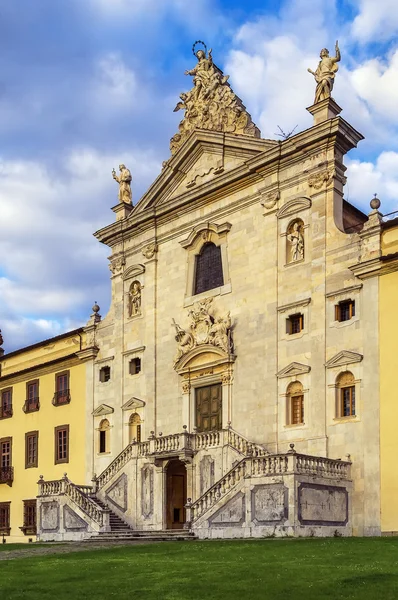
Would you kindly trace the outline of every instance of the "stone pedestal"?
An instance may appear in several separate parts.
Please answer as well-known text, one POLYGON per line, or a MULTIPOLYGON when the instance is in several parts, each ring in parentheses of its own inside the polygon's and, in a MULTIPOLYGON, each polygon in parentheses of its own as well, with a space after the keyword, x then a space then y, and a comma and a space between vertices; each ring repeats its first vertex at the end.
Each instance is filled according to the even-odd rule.
POLYGON ((307 108, 307 110, 314 116, 314 126, 327 120, 332 119, 337 116, 341 113, 342 109, 334 100, 332 97, 330 97, 307 108))
POLYGON ((133 208, 132 204, 127 204, 129 203, 122 202, 112 207, 112 211, 116 214, 116 221, 124 219, 128 217, 133 208))

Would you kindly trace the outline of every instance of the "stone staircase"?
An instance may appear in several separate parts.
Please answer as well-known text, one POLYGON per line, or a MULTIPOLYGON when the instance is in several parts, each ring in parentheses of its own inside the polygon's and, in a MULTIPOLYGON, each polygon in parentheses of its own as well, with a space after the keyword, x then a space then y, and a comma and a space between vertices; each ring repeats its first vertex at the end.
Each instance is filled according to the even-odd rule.
POLYGON ((156 531, 150 531, 134 530, 124 521, 110 509, 107 505, 97 498, 95 498, 95 502, 104 510, 110 511, 109 520, 111 531, 105 532, 101 532, 97 535, 92 537, 87 540, 88 542, 115 541, 183 541, 196 539, 195 534, 186 529, 180 529, 156 531))

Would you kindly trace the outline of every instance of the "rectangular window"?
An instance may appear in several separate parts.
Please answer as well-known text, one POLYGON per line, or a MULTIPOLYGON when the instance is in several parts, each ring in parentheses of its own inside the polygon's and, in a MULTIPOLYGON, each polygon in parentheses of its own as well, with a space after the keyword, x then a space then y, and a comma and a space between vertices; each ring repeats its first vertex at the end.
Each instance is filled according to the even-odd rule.
POLYGON ((36 500, 23 500, 24 508, 24 520, 23 525, 21 529, 25 535, 36 535, 36 513, 37 509, 36 504, 36 500))
POLYGON ((133 358, 129 363, 129 373, 132 375, 138 374, 141 370, 141 359, 137 357, 138 358, 133 358))
POLYGON ((55 428, 55 464, 64 463, 69 462, 69 425, 63 425, 55 428))
POLYGON ((350 300, 346 300, 339 303, 335 306, 335 320, 342 322, 347 321, 351 319, 355 316, 355 301, 350 300))
POLYGON ((10 535, 10 502, 0 502, 0 534, 3 535, 10 535))
POLYGON ((106 453, 106 432, 107 431, 103 430, 99 432, 99 453, 106 453))
POLYGON ((35 411, 39 410, 40 405, 39 402, 39 380, 35 380, 27 383, 26 386, 26 400, 24 410, 26 413, 35 411))
POLYGON ((304 407, 303 396, 302 395, 298 396, 291 396, 291 424, 300 424, 304 423, 304 407))
POLYGON ((106 382, 110 380, 111 374, 111 368, 108 366, 104 366, 106 367, 102 367, 99 372, 99 376, 100 382, 106 382))
POLYGON ((0 418, 2 419, 11 417, 13 413, 12 406, 12 388, 8 388, 1 391, 0 406, 0 418))
POLYGON ((5 483, 11 486, 13 479, 12 454, 12 437, 0 439, 0 483, 5 483))
POLYGON ((304 326, 304 315, 302 314, 296 314, 289 316, 287 320, 286 321, 286 333, 290 335, 296 334, 301 332, 303 330, 304 326))
POLYGON ((351 386, 349 387, 341 388, 340 392, 341 394, 341 416, 345 417, 348 416, 355 416, 355 386, 351 386))
POLYGON ((69 377, 69 371, 61 373, 55 375, 55 393, 52 402, 54 406, 57 406, 70 403, 71 397, 70 399, 69 377))
POLYGON ((25 468, 38 467, 38 435, 39 435, 38 431, 33 431, 25 434, 25 468))

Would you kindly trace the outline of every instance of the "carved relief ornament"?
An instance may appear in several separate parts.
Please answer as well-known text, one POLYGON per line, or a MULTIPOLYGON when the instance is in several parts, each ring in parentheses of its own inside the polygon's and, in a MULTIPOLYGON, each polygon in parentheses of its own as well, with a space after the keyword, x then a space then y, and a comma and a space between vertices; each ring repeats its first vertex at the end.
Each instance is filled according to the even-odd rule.
POLYGON ((323 185, 326 184, 326 187, 331 183, 335 174, 334 170, 323 170, 323 171, 310 175, 308 179, 308 186, 313 188, 317 190, 322 188, 323 185))
POLYGON ((231 334, 232 323, 230 313, 223 317, 216 317, 209 311, 213 300, 212 298, 207 298, 199 302, 195 303, 193 308, 188 312, 191 320, 189 327, 186 331, 173 320, 173 324, 176 330, 176 334, 175 338, 178 345, 173 367, 175 367, 181 358, 191 350, 198 346, 211 345, 219 348, 226 354, 230 354, 233 350, 231 334))
POLYGON ((267 193, 263 193, 261 199, 261 204, 264 208, 269 210, 275 207, 280 197, 280 193, 279 190, 274 190, 267 193))
POLYGON ((152 259, 157 252, 158 251, 158 247, 156 243, 151 243, 142 249, 142 253, 144 257, 148 259, 152 259))
POLYGON ((109 268, 113 275, 119 273, 124 270, 123 269, 126 263, 126 260, 123 254, 122 256, 117 256, 112 259, 109 265, 109 268))

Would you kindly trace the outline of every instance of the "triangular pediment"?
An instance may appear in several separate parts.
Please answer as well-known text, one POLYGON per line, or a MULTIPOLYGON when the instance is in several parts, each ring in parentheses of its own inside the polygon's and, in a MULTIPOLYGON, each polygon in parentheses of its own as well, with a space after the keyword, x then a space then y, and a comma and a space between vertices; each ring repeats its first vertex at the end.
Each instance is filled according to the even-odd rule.
POLYGON ((353 352, 354 351, 343 350, 327 361, 325 366, 328 368, 344 366, 345 365, 362 361, 363 355, 359 353, 353 352))
POLYGON ((288 366, 281 370, 277 373, 277 377, 280 378, 295 376, 298 376, 310 372, 311 368, 310 366, 306 365, 296 362, 291 362, 288 366))
POLYGON ((122 409, 122 410, 126 411, 127 410, 134 410, 138 408, 142 408, 145 406, 145 402, 142 400, 138 398, 134 397, 130 398, 127 402, 123 404, 122 409))
MULTIPOLYGON (((199 189, 201 194, 207 188, 211 189, 212 185, 219 183, 221 185, 225 179, 244 168, 247 160, 272 149, 276 146, 277 142, 244 136, 236 136, 213 131, 209 131, 197 129, 193 131, 175 155, 163 164, 163 168, 160 174, 134 208, 129 217, 131 219, 150 208, 173 203, 177 197, 185 196, 189 200, 196 195, 199 189)), ((247 174, 245 169, 243 174, 247 174)))
POLYGON ((103 416, 108 414, 112 414, 114 411, 114 410, 111 406, 104 404, 102 404, 96 408, 92 413, 93 416, 103 416))

